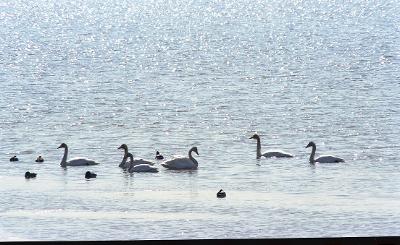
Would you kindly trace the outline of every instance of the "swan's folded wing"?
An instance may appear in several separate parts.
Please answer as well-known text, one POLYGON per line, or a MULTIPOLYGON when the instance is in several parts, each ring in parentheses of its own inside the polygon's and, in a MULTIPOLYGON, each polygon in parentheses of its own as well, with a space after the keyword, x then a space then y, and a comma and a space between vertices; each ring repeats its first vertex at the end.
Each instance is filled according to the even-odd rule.
POLYGON ((165 162, 161 164, 163 166, 169 169, 173 169, 177 170, 182 169, 190 169, 194 167, 194 163, 188 158, 177 158, 165 162))
POLYGON ((98 163, 91 159, 83 158, 75 157, 77 158, 70 159, 67 163, 68 166, 76 166, 93 165, 97 165, 98 163))
POLYGON ((345 161, 341 158, 330 155, 323 155, 314 160, 320 163, 332 163, 339 162, 343 162, 345 161))
POLYGON ((279 150, 272 150, 274 151, 269 151, 264 153, 263 156, 266 157, 293 157, 293 155, 289 153, 279 150))
POLYGON ((149 160, 141 159, 134 159, 133 164, 134 165, 146 164, 150 165, 154 165, 156 163, 149 160))
POLYGON ((140 165, 135 165, 135 166, 131 168, 130 172, 158 172, 158 169, 155 167, 153 167, 147 164, 138 164, 140 165))

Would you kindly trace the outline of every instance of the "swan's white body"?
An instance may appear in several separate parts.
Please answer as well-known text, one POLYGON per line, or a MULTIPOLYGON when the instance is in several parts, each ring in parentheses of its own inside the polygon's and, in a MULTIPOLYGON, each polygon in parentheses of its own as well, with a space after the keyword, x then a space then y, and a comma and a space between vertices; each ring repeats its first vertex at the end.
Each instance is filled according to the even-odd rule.
POLYGON ((169 160, 162 163, 161 165, 164 167, 168 169, 177 170, 182 170, 186 169, 190 170, 194 170, 198 168, 198 162, 193 158, 192 154, 193 150, 198 156, 197 147, 193 147, 189 150, 188 155, 188 157, 178 156, 174 156, 174 159, 169 160))
POLYGON ((74 158, 68 161, 67 162, 68 152, 68 146, 64 143, 63 143, 57 148, 64 148, 64 155, 60 164, 62 167, 71 166, 81 166, 92 165, 96 165, 100 163, 98 163, 91 159, 85 158, 74 158))
POLYGON ((135 165, 130 167, 128 170, 129 173, 138 172, 158 172, 158 170, 157 168, 147 164, 138 164, 140 165, 135 165))
POLYGON ((127 168, 129 173, 138 172, 158 172, 158 168, 151 166, 155 163, 149 162, 153 164, 148 164, 149 161, 147 161, 142 159, 138 160, 134 160, 133 157, 134 156, 130 153, 128 153, 128 158, 129 156, 130 160, 131 161, 127 162, 127 168), (137 162, 136 163, 138 164, 131 164, 133 163, 137 162), (139 163, 142 162, 144 163, 139 163))
POLYGON ((269 151, 262 154, 260 155, 266 158, 276 157, 279 158, 288 157, 290 158, 294 156, 289 153, 282 151, 278 151, 278 150, 276 151, 269 151))
POLYGON ((260 137, 256 134, 249 138, 252 139, 256 139, 257 141, 257 145, 256 158, 258 159, 262 157, 262 156, 268 158, 275 157, 279 158, 286 157, 293 157, 293 155, 289 153, 282 151, 277 150, 275 151, 269 151, 262 154, 261 153, 261 146, 260 137))
POLYGON ((312 147, 312 151, 310 157, 309 162, 313 164, 316 162, 321 163, 334 163, 345 162, 344 159, 337 157, 329 155, 324 155, 319 157, 315 159, 316 146, 314 142, 310 142, 306 147, 312 147))
POLYGON ((322 156, 321 156, 314 160, 315 162, 324 163, 331 163, 344 162, 344 160, 338 157, 333 156, 329 155, 324 155, 322 156))

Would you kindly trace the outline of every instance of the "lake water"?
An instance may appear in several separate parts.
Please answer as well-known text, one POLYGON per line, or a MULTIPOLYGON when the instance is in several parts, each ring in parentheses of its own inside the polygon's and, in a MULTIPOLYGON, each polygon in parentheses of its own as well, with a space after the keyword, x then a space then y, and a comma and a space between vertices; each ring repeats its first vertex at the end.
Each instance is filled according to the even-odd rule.
POLYGON ((400 235, 400 96, 400 2, 393 0, 311 1, 187 0, 89 1, 1 0, 0 5, 0 123, 0 240, 95 240, 304 237, 400 235), (154 159, 156 149, 168 158, 175 154, 186 155, 190 147, 197 146, 199 169, 195 171, 170 171, 157 164, 160 173, 129 174, 118 168, 124 153, 116 148, 125 142, 135 157, 154 159), (70 157, 85 156, 101 163, 95 166, 60 168, 63 149, 56 149, 63 141, 69 145, 70 157), (296 155, 290 159, 256 159, 256 142, 248 138, 256 132, 261 136, 262 151, 280 149, 296 155), (304 148, 310 140, 317 144, 317 155, 331 154, 344 158, 346 163, 309 165, 310 148, 304 148), (96 179, 86 180, 83 175, 89 170, 98 174, 96 179), (25 171, 37 172, 37 178, 25 180, 25 171), (221 188, 228 194, 223 200, 215 197, 221 188), (45 163, 34 163, 38 155, 44 156, 45 163), (8 161, 16 154, 20 162, 8 161))

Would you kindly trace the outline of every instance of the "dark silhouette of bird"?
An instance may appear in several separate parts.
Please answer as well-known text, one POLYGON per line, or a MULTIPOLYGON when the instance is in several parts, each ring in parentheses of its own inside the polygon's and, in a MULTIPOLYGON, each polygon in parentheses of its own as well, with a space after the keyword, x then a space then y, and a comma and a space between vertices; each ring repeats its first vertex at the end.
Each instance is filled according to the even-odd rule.
POLYGON ((28 171, 25 173, 25 178, 27 179, 34 178, 38 175, 36 173, 32 173, 28 171))
POLYGON ((15 156, 11 157, 10 160, 11 162, 18 161, 20 160, 15 156))
POLYGON ((87 179, 94 178, 98 177, 96 176, 98 175, 89 171, 87 171, 85 175, 86 180, 87 179))
POLYGON ((156 151, 156 157, 155 158, 159 160, 161 160, 165 158, 158 152, 160 151, 156 151))
POLYGON ((43 160, 42 156, 38 156, 36 160, 34 161, 37 162, 44 162, 44 158, 43 160))
POLYGON ((217 197, 220 198, 225 198, 226 197, 226 193, 221 189, 217 194, 217 197))

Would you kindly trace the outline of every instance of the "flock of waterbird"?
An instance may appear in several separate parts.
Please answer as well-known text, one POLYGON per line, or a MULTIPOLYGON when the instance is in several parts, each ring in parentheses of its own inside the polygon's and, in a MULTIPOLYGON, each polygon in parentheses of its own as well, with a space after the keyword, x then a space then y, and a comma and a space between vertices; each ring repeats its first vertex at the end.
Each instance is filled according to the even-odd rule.
MULTIPOLYGON (((132 154, 128 151, 128 147, 126 144, 122 144, 118 149, 124 149, 124 155, 119 167, 130 173, 147 172, 155 173, 159 170, 155 166, 157 160, 163 160, 160 165, 167 169, 176 170, 196 170, 198 167, 198 162, 192 155, 193 152, 199 155, 197 147, 190 148, 187 157, 183 156, 175 156, 169 160, 164 160, 164 158, 158 151, 156 152, 155 161, 138 158, 135 159, 132 154)), ((100 163, 87 158, 75 158, 68 160, 68 148, 67 144, 63 143, 57 149, 64 148, 64 153, 60 165, 65 168, 68 166, 81 166, 96 165, 100 163)), ((261 153, 261 142, 259 134, 255 134, 248 139, 254 139, 257 141, 256 156, 257 160, 262 157, 269 158, 273 157, 280 158, 290 158, 294 156, 289 153, 281 151, 268 151, 264 153, 261 153)), ((310 164, 321 163, 338 163, 345 161, 341 158, 329 155, 326 155, 315 158, 316 148, 316 144, 313 142, 309 142, 305 148, 312 147, 312 149, 309 160, 310 164)), ((87 171, 84 178, 96 178, 97 174, 87 171)), ((36 178, 36 173, 25 172, 25 178, 36 178)), ((38 156, 35 162, 44 162, 43 156, 38 156)), ((12 156, 9 161, 17 161, 19 160, 16 156, 12 156)), ((217 196, 219 197, 224 196, 220 193, 222 189, 217 196)))

